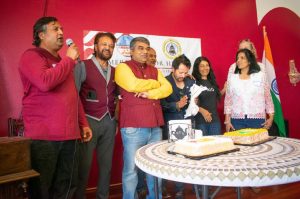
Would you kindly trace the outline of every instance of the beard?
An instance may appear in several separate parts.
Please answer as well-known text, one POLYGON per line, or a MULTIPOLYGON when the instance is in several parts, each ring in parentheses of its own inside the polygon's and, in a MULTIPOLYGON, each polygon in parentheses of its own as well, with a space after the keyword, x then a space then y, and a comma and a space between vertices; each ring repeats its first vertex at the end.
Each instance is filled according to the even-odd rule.
POLYGON ((177 81, 180 82, 184 81, 184 78, 179 77, 181 78, 176 78, 177 81))
POLYGON ((174 77, 177 82, 181 82, 185 80, 184 79, 183 77, 179 77, 174 75, 174 77))
POLYGON ((102 60, 106 61, 110 60, 111 56, 112 58, 112 53, 109 52, 111 51, 103 50, 101 51, 96 53, 97 57, 102 60), (105 52, 106 51, 109 53, 105 54, 105 52))

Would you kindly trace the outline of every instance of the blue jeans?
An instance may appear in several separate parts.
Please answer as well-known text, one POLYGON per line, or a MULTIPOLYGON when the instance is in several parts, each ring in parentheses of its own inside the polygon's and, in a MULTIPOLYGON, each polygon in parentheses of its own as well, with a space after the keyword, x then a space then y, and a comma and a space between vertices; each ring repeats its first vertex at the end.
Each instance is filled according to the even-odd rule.
MULTIPOLYGON (((123 152, 123 157, 124 165, 123 163, 122 181, 123 195, 123 199, 133 199, 137 198, 136 189, 138 181, 137 168, 134 161, 136 151, 141 147, 154 142, 158 141, 162 139, 162 132, 160 127, 152 128, 133 128, 129 127, 127 128, 121 128, 121 132, 123 144, 124 151, 123 152)), ((148 188, 148 192, 147 199, 155 199, 154 184, 154 177, 146 173, 146 179, 148 188)), ((162 198, 161 189, 161 179, 158 179, 159 194, 159 198, 162 198)))
POLYGON ((198 124, 196 125, 196 129, 200 129, 202 131, 203 135, 203 136, 220 135, 221 133, 221 127, 220 122, 214 122, 214 123, 198 124))
POLYGON ((265 121, 265 119, 250 119, 246 117, 243 119, 235 119, 231 118, 231 122, 232 124, 236 131, 237 130, 245 128, 261 128, 264 126, 262 125, 265 121))

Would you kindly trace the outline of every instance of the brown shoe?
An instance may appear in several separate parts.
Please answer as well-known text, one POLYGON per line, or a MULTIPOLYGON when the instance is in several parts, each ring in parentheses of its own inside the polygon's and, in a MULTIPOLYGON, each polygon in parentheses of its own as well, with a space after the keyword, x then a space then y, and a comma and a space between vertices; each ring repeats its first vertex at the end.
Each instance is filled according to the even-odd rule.
POLYGON ((183 199, 184 197, 183 196, 183 192, 181 191, 177 192, 175 195, 175 199, 183 199))
POLYGON ((162 198, 171 198, 171 193, 170 195, 165 187, 162 189, 162 198))
POLYGON ((141 199, 145 199, 147 195, 147 190, 145 189, 141 189, 143 190, 138 191, 138 198, 141 199))
POLYGON ((257 187, 251 187, 252 191, 257 194, 258 193, 261 191, 261 188, 257 187))

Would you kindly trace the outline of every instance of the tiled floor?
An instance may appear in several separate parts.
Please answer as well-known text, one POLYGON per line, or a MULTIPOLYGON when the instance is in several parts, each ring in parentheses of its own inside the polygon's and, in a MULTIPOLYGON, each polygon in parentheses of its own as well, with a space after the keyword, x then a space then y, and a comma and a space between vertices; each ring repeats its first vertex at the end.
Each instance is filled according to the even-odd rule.
MULTIPOLYGON (((242 188, 242 192, 241 197, 243 199, 300 199, 300 182, 296 182, 298 183, 293 183, 282 185, 266 187, 261 187, 260 190, 254 190, 248 187, 246 188, 242 188)), ((222 187, 218 194, 213 198, 218 199, 233 199, 237 198, 236 189, 229 187, 222 187)), ((185 199, 195 199, 196 197, 191 185, 185 185, 184 196, 185 199)), ((122 191, 120 187, 111 191, 110 195, 110 199, 122 199, 122 191)), ((174 187, 173 183, 168 183, 168 190, 171 195, 170 199, 174 198, 175 193, 174 192, 174 187)), ((95 199, 95 192, 91 192, 87 194, 87 199, 95 199)), ((209 191, 212 193, 217 187, 210 187, 209 191)))

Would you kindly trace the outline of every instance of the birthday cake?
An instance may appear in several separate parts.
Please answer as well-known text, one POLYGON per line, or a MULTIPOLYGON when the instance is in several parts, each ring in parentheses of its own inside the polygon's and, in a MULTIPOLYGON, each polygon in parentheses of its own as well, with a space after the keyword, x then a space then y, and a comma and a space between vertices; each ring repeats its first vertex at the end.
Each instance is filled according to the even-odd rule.
POLYGON ((269 138, 268 131, 267 129, 261 129, 263 128, 255 129, 248 128, 246 129, 242 129, 230 132, 225 133, 224 136, 227 137, 231 138, 235 144, 252 144, 261 142, 268 139, 269 138))
POLYGON ((208 136, 204 136, 202 137, 197 139, 191 140, 180 140, 176 141, 173 150, 175 153, 184 155, 192 157, 196 157, 209 155, 232 150, 237 148, 233 145, 233 141, 229 138, 219 137, 208 136))

